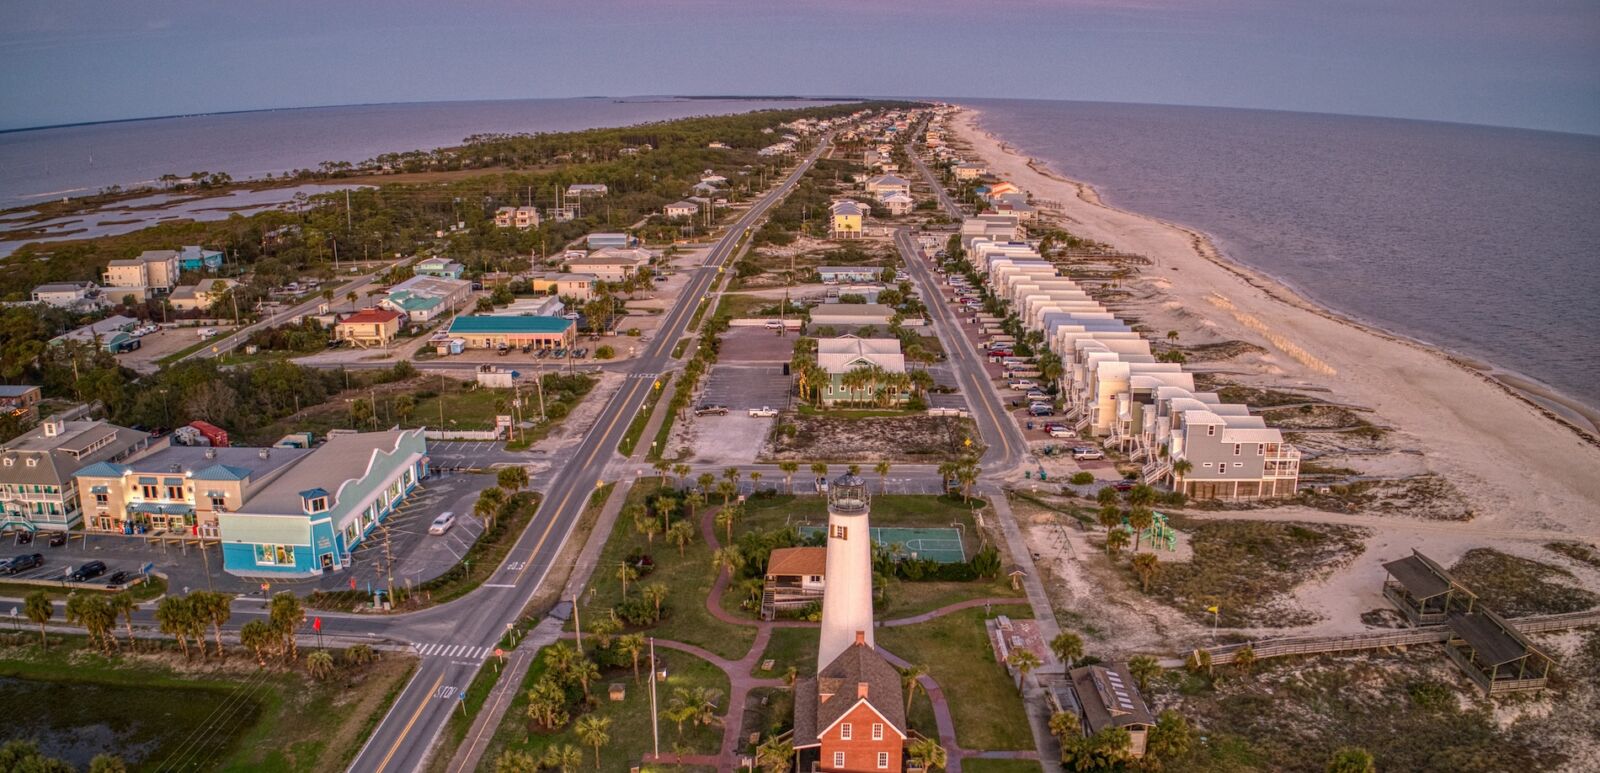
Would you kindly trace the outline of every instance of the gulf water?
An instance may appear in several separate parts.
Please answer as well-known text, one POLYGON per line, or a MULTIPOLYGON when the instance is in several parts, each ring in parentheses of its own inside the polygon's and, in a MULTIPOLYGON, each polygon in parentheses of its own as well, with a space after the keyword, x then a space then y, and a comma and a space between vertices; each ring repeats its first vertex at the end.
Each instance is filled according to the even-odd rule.
POLYGON ((1062 175, 1093 184, 1109 204, 1190 226, 1211 236, 1226 256, 1281 279, 1315 301, 1338 312, 1533 377, 1591 405, 1600 405, 1600 137, 1422 121, 1269 111, 1055 101, 963 100, 983 112, 982 126, 1062 175))

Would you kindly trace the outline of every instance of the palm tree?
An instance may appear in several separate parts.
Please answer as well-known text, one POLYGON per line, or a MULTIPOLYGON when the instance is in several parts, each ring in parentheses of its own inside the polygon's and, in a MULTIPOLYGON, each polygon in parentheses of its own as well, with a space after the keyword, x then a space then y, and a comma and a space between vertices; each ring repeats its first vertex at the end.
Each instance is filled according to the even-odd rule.
POLYGON ((1083 656, 1083 640, 1079 635, 1069 632, 1062 632, 1052 639, 1050 643, 1051 650, 1061 662, 1069 667, 1083 656))
POLYGON ((66 607, 67 621, 82 625, 91 640, 103 644, 108 652, 115 644, 115 639, 108 632, 115 621, 115 613, 111 611, 109 605, 104 598, 96 595, 76 594, 69 597, 66 607))
MULTIPOLYGON (((698 490, 691 490, 684 498, 684 502, 690 522, 694 520, 696 508, 705 504, 706 500, 705 496, 698 490)), ((669 535, 671 530, 669 526, 669 535)))
POLYGON ((782 461, 777 465, 784 475, 786 493, 793 494, 792 481, 793 476, 799 468, 798 462, 792 461, 782 461))
POLYGON ((1048 723, 1050 734, 1064 745, 1071 739, 1078 739, 1082 736, 1081 722, 1077 714, 1063 711, 1053 713, 1050 717, 1048 723))
POLYGON ((680 558, 684 555, 686 546, 694 540, 694 529, 689 521, 677 521, 667 530, 666 537, 668 541, 677 546, 680 552, 680 558))
POLYGON ((730 467, 724 468, 723 476, 728 482, 733 484, 736 491, 739 481, 743 478, 743 473, 736 467, 730 467))
MULTIPOLYGON (((1114 529, 1107 533, 1105 542, 1108 555, 1114 556, 1130 543, 1130 538, 1127 531, 1123 529, 1114 529)), ((1154 558, 1154 554, 1142 554, 1148 555, 1154 558)))
POLYGON ((715 572, 725 568, 729 569, 730 574, 738 571, 744 564, 744 558, 743 551, 736 546, 724 546, 716 549, 712 556, 712 567, 715 572))
POLYGON ((189 658, 188 634, 191 629, 191 620, 194 616, 193 605, 188 597, 176 596, 167 596, 161 600, 157 607, 155 615, 160 631, 176 638, 186 658, 189 658))
POLYGON ((677 506, 677 500, 672 497, 663 495, 655 498, 654 503, 654 507, 661 520, 661 529, 664 533, 670 525, 670 518, 677 506))
POLYGON ((512 494, 516 493, 529 484, 528 470, 520 465, 514 465, 501 468, 497 474, 497 486, 512 494))
POLYGON ((680 488, 684 485, 684 481, 691 469, 688 464, 680 463, 672 465, 672 471, 677 481, 675 486, 680 488))
POLYGON ((1375 773, 1376 767, 1372 755, 1364 749, 1357 747, 1342 747, 1336 751, 1330 760, 1326 769, 1328 773, 1375 773))
POLYGON ((318 681, 325 679, 332 674, 334 667, 334 662, 331 654, 322 649, 309 653, 305 666, 308 674, 318 681))
POLYGON ((608 731, 612 722, 609 717, 601 717, 591 714, 578 719, 575 729, 576 734, 580 740, 594 748, 595 754, 595 766, 598 771, 600 767, 600 749, 609 743, 611 739, 608 731))
POLYGON ((1137 553, 1143 531, 1151 526, 1153 522, 1153 513, 1149 508, 1141 506, 1135 506, 1128 512, 1128 523, 1134 532, 1134 548, 1137 553))
POLYGON ((548 746, 542 758, 542 764, 546 767, 554 768, 563 773, 570 773, 582 763, 581 749, 569 744, 548 746))
POLYGON ((579 659, 574 662, 570 674, 571 678, 579 682, 586 699, 591 698, 590 683, 600 678, 600 673, 597 665, 594 661, 580 655, 579 659))
POLYGON ((733 527, 742 517, 744 513, 744 503, 734 503, 730 505, 724 505, 716 516, 716 524, 724 528, 727 542, 731 545, 733 541, 731 532, 733 527))
POLYGON ((981 469, 971 458, 963 460, 956 470, 956 477, 961 486, 964 502, 970 502, 971 489, 981 475, 981 469))
POLYGON ((255 652, 260 665, 264 666, 266 662, 265 653, 279 638, 267 621, 257 619, 247 622, 240 628, 240 644, 255 652))
POLYGON ((1156 658, 1148 655, 1138 655, 1128 660, 1128 670, 1137 682, 1141 692, 1148 692, 1150 681, 1160 675, 1163 669, 1156 658))
POLYGON ((1209 673, 1212 671, 1213 659, 1209 651, 1200 649, 1195 649, 1185 663, 1185 668, 1192 673, 1197 674, 1202 672, 1209 673))
POLYGON ((817 478, 825 478, 828 472, 828 464, 821 462, 815 462, 809 467, 817 478))
POLYGON ((1039 658, 1032 651, 1024 649, 1016 649, 1007 657, 1007 663, 1018 671, 1024 682, 1030 672, 1041 664, 1039 658))
POLYGON ((668 475, 671 469, 671 463, 664 459, 657 459, 652 463, 652 467, 656 472, 658 476, 658 490, 664 486, 668 475))
POLYGON ((736 483, 725 480, 717 483, 716 488, 717 492, 722 496, 724 506, 728 505, 733 496, 737 494, 738 489, 736 483))
POLYGON ((760 490, 759 485, 763 475, 759 470, 754 470, 749 473, 749 478, 752 484, 752 494, 760 490))
POLYGON ((540 769, 540 761, 528 752, 515 749, 505 749, 495 760, 493 769, 495 773, 537 773, 540 769))
POLYGON ((552 675, 547 675, 537 680, 526 693, 527 703, 526 711, 528 718, 536 724, 548 730, 552 730, 565 724, 570 717, 566 709, 567 698, 565 691, 560 682, 552 675))
POLYGON ((892 468, 891 462, 886 461, 880 461, 874 465, 874 469, 880 478, 880 493, 887 493, 887 478, 892 468))
POLYGON ((496 516, 506 503, 507 497, 504 489, 497 487, 492 487, 481 491, 474 505, 473 512, 485 525, 485 529, 492 528, 496 516))
POLYGON ((1143 592, 1148 593, 1148 587, 1158 570, 1159 558, 1153 553, 1144 553, 1132 557, 1132 569, 1140 579, 1143 592))
POLYGON ((617 647, 630 656, 632 662, 635 684, 639 682, 639 660, 646 647, 646 641, 644 635, 637 633, 621 635, 617 641, 617 647))
POLYGON ((788 773, 794 756, 792 742, 781 737, 770 737, 757 748, 756 755, 757 765, 766 773, 788 773))
POLYGON ((138 603, 127 591, 116 594, 109 599, 110 608, 115 615, 122 617, 124 622, 130 648, 134 647, 136 642, 132 626, 132 614, 140 609, 138 603))
POLYGON ((627 563, 622 563, 616 571, 616 576, 620 581, 622 588, 622 596, 625 601, 628 587, 628 583, 638 578, 639 574, 638 570, 633 566, 627 563))
POLYGON ((213 627, 215 647, 219 657, 225 657, 221 635, 221 628, 231 620, 231 606, 234 596, 230 594, 215 592, 198 592, 190 595, 196 597, 195 608, 201 618, 213 627))
MULTIPOLYGON (((1101 526, 1109 530, 1121 523, 1123 516, 1121 508, 1115 502, 1101 505, 1097 512, 1097 519, 1101 526)), ((1101 490, 1113 490, 1108 487, 1101 490)))
POLYGON ((1183 716, 1172 710, 1163 710, 1157 717, 1156 722, 1147 735, 1146 754, 1156 765, 1183 757, 1188 753, 1194 742, 1194 733, 1183 716))
POLYGON ((1173 487, 1175 491, 1182 491, 1182 480, 1193 468, 1192 462, 1186 459, 1180 459, 1172 464, 1173 482, 1173 487))
POLYGON ((901 670, 903 685, 907 694, 906 712, 909 717, 916 693, 922 686, 919 678, 928 674, 928 667, 924 664, 912 664, 901 670))
POLYGON ((909 743, 906 748, 913 765, 919 766, 925 770, 943 769, 947 764, 947 754, 945 749, 935 740, 928 738, 920 738, 909 743))
POLYGON ((663 583, 652 583, 641 588, 641 593, 644 598, 652 603, 655 613, 655 619, 660 620, 662 606, 668 594, 668 586, 663 583))
POLYGON ((291 660, 296 660, 298 656, 297 645, 297 631, 304 624, 305 616, 304 608, 297 596, 290 592, 282 592, 273 597, 270 605, 269 616, 270 624, 286 644, 291 660))
POLYGON ((557 642, 544 650, 544 658, 548 672, 562 683, 570 685, 574 680, 572 675, 577 662, 583 657, 574 645, 564 642, 557 642))
POLYGON ((29 620, 39 626, 40 630, 42 647, 47 648, 48 644, 46 632, 46 626, 53 616, 54 609, 49 597, 44 591, 35 591, 26 597, 24 603, 24 611, 29 620))
POLYGON ((660 533, 662 529, 661 524, 652 517, 647 516, 635 521, 635 529, 647 537, 647 544, 653 544, 653 537, 660 533))
POLYGON ((697 487, 700 493, 705 494, 709 494, 716 482, 716 478, 711 472, 703 472, 696 478, 697 487))

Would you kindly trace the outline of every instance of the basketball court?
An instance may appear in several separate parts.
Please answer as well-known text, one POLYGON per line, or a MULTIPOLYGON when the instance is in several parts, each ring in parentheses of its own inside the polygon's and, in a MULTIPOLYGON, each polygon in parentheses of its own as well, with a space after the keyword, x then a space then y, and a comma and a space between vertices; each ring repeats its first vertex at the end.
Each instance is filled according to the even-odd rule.
MULTIPOLYGON (((901 545, 906 553, 913 557, 927 559, 946 564, 966 562, 961 530, 955 528, 873 527, 870 534, 875 544, 886 546, 901 545)), ((799 526, 798 531, 805 538, 823 531, 822 526, 799 526)))

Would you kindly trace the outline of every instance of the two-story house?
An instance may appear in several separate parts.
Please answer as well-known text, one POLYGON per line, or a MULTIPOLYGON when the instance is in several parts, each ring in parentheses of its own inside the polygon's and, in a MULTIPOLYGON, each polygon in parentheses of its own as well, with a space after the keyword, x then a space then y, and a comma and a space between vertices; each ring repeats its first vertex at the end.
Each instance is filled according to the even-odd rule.
POLYGON ((0 445, 0 505, 5 510, 1 528, 64 530, 77 526, 83 519, 82 503, 72 476, 81 469, 102 461, 119 462, 147 449, 150 441, 147 433, 94 420, 64 420, 48 417, 33 431, 0 445))

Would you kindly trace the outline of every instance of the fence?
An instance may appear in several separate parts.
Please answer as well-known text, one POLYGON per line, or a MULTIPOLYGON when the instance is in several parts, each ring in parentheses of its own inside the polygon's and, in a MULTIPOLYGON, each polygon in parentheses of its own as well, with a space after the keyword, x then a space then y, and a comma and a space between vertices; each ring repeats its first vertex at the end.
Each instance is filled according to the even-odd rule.
POLYGON ((429 440, 455 440, 478 441, 489 441, 501 439, 501 433, 497 430, 424 430, 425 438, 429 440))
MULTIPOLYGON (((1231 664, 1236 653, 1247 646, 1251 648, 1255 659, 1288 656, 1344 652, 1445 642, 1452 636, 1451 630, 1446 625, 1431 625, 1413 629, 1336 637, 1297 637, 1218 646, 1204 649, 1211 656, 1213 665, 1231 664)), ((1510 620, 1521 633, 1537 633, 1596 624, 1600 624, 1600 609, 1580 612, 1522 617, 1510 620)))

